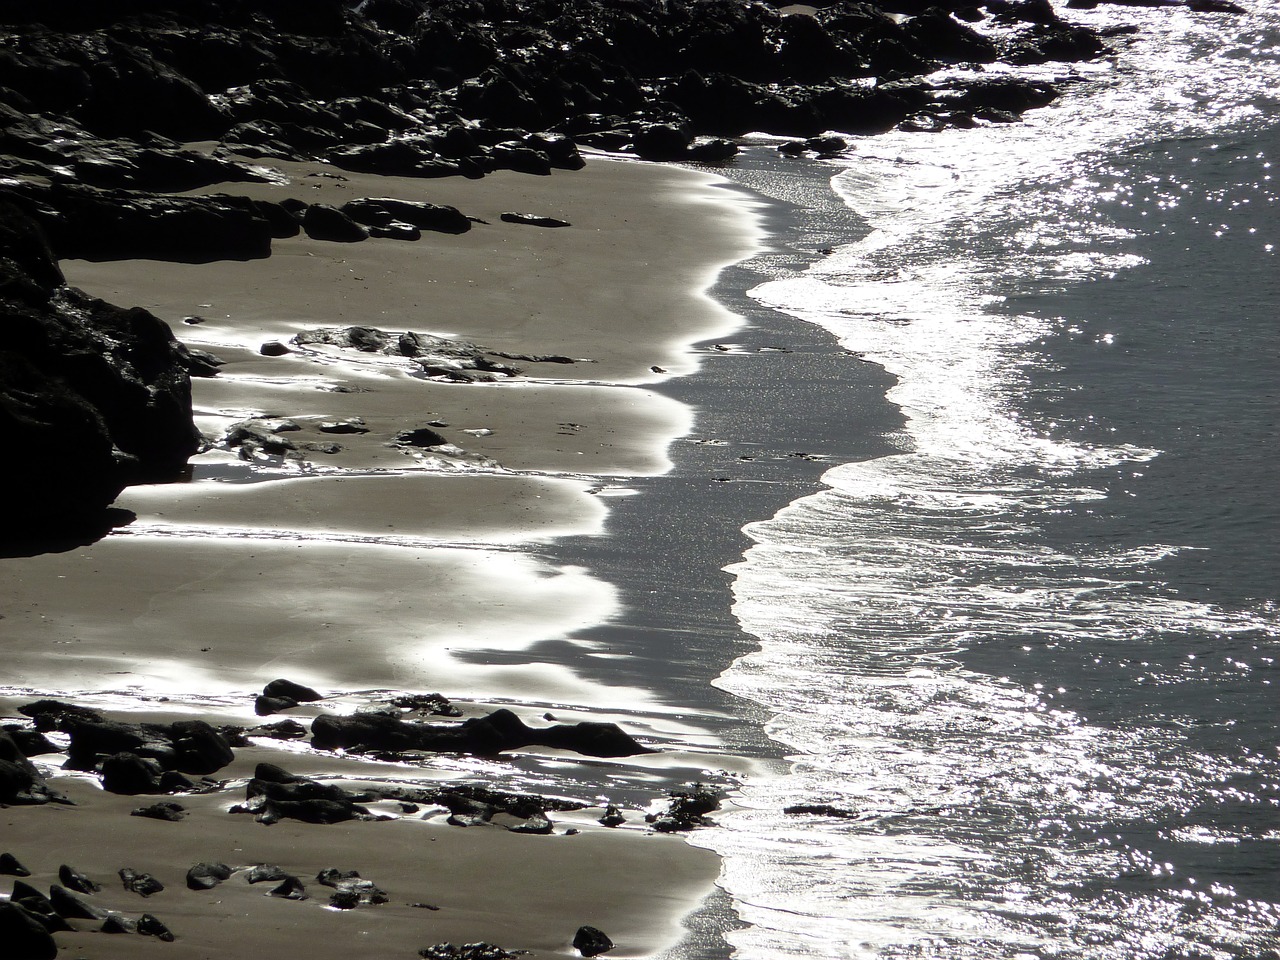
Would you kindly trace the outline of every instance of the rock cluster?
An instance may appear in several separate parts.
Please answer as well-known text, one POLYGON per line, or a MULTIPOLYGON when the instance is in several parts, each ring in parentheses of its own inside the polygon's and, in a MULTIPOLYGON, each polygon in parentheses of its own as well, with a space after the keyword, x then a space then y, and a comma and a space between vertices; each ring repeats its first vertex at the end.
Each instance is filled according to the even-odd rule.
POLYGON ((67 286, 39 225, 16 204, 0 200, 0 436, 7 458, 6 487, 9 494, 2 538, 10 542, 37 535, 59 534, 104 525, 103 512, 128 482, 174 477, 198 448, 201 440, 191 420, 190 355, 165 323, 141 308, 122 309, 67 286))
POLYGON ((243 158, 324 159, 344 169, 412 176, 482 175, 500 168, 536 174, 582 166, 578 143, 628 150, 655 160, 730 156, 733 145, 713 140, 758 131, 804 137, 830 129, 875 133, 922 114, 957 123, 1006 119, 1053 97, 1051 87, 1019 80, 988 80, 979 67, 997 61, 1023 64, 1092 58, 1104 50, 1097 34, 1059 18, 1046 0, 986 3, 987 14, 967 0, 886 0, 878 4, 840 0, 809 15, 788 15, 770 4, 740 0, 677 0, 667 3, 531 0, 408 0, 151 3, 143 16, 129 0, 97 3, 3 4, 0 14, 13 39, 0 56, 0 85, 10 124, 1 145, 11 171, 100 186, 175 189, 260 176, 243 158), (970 77, 938 86, 923 79, 944 65, 973 65, 970 77), (188 140, 217 142, 213 158, 181 149, 188 140))

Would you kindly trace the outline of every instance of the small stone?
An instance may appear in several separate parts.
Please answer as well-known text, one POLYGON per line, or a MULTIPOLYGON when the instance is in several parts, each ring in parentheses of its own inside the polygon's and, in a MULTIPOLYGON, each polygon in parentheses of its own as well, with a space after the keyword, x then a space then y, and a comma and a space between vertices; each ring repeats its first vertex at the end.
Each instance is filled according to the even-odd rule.
POLYGON ((277 340, 274 340, 265 342, 260 346, 259 351, 260 355, 271 357, 276 357, 285 355, 291 352, 285 344, 277 340))

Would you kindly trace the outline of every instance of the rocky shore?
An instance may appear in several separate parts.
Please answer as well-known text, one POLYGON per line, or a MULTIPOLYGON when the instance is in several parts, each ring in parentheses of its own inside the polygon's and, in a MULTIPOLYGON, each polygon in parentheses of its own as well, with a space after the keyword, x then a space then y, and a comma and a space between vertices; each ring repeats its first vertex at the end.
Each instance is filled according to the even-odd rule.
MULTIPOLYGON (((670 838, 714 814, 715 790, 650 787, 650 807, 505 789, 488 773, 526 755, 564 766, 608 763, 617 782, 671 783, 734 760, 691 748, 641 689, 589 685, 554 668, 503 668, 500 647, 608 618, 608 585, 502 554, 510 545, 598 531, 605 511, 595 495, 615 479, 663 472, 666 442, 689 428, 689 411, 644 389, 695 367, 687 346, 737 322, 701 294, 719 269, 757 244, 747 215, 704 176, 596 158, 731 164, 744 134, 767 133, 793 162, 847 152, 855 136, 1008 123, 1057 97, 1060 83, 1016 68, 1109 56, 1125 38, 1091 31, 1045 0, 851 2, 785 7, 728 0, 668 3, 271 0, 177 2, 0 2, 0 439, 8 455, 0 552, 0 647, 10 668, 0 686, 0 813, 4 818, 0 934, 15 960, 53 957, 69 946, 84 958, 221 956, 245 950, 323 958, 361 953, 446 958, 656 953, 681 938, 680 918, 712 889, 716 859, 670 838)), ((1230 14, 1229 2, 1190 0, 1188 7, 1230 14)))

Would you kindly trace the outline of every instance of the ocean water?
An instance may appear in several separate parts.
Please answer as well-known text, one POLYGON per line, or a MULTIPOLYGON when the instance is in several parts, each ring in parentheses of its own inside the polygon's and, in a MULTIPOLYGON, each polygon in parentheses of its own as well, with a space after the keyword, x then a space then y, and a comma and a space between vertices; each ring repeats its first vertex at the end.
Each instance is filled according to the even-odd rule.
POLYGON ((829 330, 846 350, 884 369, 899 420, 879 435, 881 450, 825 470, 820 488, 746 528, 751 545, 730 568, 736 621, 757 643, 713 682, 763 716, 766 734, 788 757, 780 772, 745 777, 717 827, 695 838, 725 856, 723 885, 746 926, 727 935, 743 959, 787 957, 1079 958, 1121 960, 1280 957, 1280 501, 1280 122, 1280 8, 1258 1, 1244 17, 1122 7, 1067 12, 1080 23, 1138 26, 1113 58, 1043 73, 1077 77, 1057 103, 1012 126, 859 139, 848 159, 814 165, 859 225, 807 269, 781 269, 749 293, 757 303, 829 330))

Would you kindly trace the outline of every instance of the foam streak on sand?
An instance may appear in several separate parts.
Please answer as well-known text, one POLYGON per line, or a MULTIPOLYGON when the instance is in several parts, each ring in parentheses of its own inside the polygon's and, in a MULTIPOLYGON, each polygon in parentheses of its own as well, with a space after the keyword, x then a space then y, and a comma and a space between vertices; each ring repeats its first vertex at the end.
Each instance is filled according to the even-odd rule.
MULTIPOLYGON (((739 321, 705 294, 721 267, 749 254, 757 242, 750 209, 698 173, 597 159, 581 172, 544 178, 500 172, 479 182, 406 180, 334 173, 323 165, 281 164, 289 182, 247 186, 249 195, 336 203, 363 196, 392 196, 455 205, 478 222, 467 234, 341 244, 298 238, 278 241, 269 260, 188 264, 63 262, 69 282, 113 302, 143 306, 170 322, 183 341, 227 361, 216 378, 194 382, 197 423, 214 439, 239 419, 288 418, 285 448, 219 445, 195 459, 192 483, 127 490, 117 505, 138 514, 132 526, 87 547, 0 562, 8 687, 0 687, 0 716, 34 696, 74 697, 135 721, 152 711, 252 724, 253 693, 273 677, 288 676, 332 695, 317 710, 347 711, 399 692, 443 691, 476 716, 500 701, 539 725, 548 706, 562 719, 612 719, 671 752, 597 768, 582 785, 629 779, 659 789, 712 745, 693 725, 640 688, 586 680, 564 665, 504 663, 502 653, 569 636, 618 613, 617 591, 582 568, 558 566, 525 551, 557 535, 601 535, 606 513, 597 494, 619 479, 667 471, 666 446, 692 427, 691 411, 645 386, 696 367, 690 344, 729 330, 739 321), (464 384, 432 381, 402 358, 326 349, 262 356, 257 345, 308 329, 357 325, 462 338, 501 354, 560 355, 592 362, 527 364, 519 382, 464 384), (510 209, 570 220, 572 229, 545 231, 499 220, 510 209), (415 447, 393 442, 430 423, 449 446, 415 447), (359 417, 363 431, 332 435, 321 425, 359 417)), ((66 859, 105 873, 127 864, 174 882, 149 905, 180 935, 164 952, 169 958, 222 955, 227 920, 237 924, 232 940, 318 960, 368 954, 408 956, 433 942, 490 940, 543 957, 565 952, 578 924, 599 925, 620 945, 610 956, 646 956, 679 939, 679 919, 713 888, 717 858, 669 838, 606 832, 584 814, 579 838, 555 839, 414 822, 262 826, 225 812, 230 793, 194 800, 180 825, 127 818, 135 802, 57 778, 80 805, 7 812, 6 845, 47 872, 66 859), (246 894, 206 897, 176 888, 189 865, 218 858, 230 864, 287 860, 296 871, 360 868, 400 901, 436 901, 439 912, 384 906, 341 913, 246 894)), ((460 770, 510 772, 589 768, 557 751, 475 763, 372 764, 255 740, 221 776, 249 777, 255 761, 278 757, 294 773, 411 782, 460 770)), ((81 933, 66 939, 86 959, 132 956, 153 943, 81 933)))

